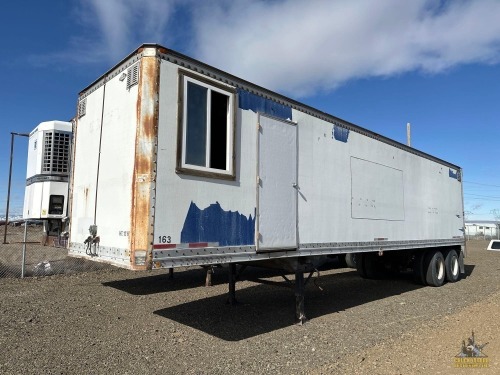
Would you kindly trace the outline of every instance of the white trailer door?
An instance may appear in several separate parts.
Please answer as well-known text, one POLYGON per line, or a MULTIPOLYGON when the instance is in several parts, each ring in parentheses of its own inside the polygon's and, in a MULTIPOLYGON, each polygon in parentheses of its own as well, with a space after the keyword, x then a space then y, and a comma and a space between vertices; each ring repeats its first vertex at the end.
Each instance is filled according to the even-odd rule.
POLYGON ((297 249, 297 126, 291 122, 270 117, 260 114, 258 131, 257 192, 257 251, 264 250, 297 249))

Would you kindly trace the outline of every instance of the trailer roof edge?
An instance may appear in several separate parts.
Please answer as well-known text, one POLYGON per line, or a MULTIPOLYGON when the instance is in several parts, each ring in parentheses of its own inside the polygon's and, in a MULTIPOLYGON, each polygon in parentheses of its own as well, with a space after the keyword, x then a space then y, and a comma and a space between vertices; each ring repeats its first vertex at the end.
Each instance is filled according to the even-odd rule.
POLYGON ((457 165, 392 139, 350 122, 288 97, 248 81, 205 63, 201 61, 155 43, 144 43, 137 48, 94 81, 79 92, 79 97, 86 93, 100 82, 105 80, 114 72, 113 76, 122 71, 121 67, 129 61, 129 65, 135 63, 134 56, 137 61, 140 57, 139 55, 144 48, 156 48, 162 55, 169 55, 174 58, 181 59, 209 70, 214 73, 216 78, 217 75, 222 76, 231 83, 237 83, 242 86, 250 87, 254 90, 269 96, 276 101, 282 101, 289 105, 293 108, 309 114, 315 117, 322 119, 331 123, 337 123, 346 127, 354 131, 365 135, 406 151, 416 154, 425 158, 447 166, 454 169, 461 170, 461 167, 457 165))

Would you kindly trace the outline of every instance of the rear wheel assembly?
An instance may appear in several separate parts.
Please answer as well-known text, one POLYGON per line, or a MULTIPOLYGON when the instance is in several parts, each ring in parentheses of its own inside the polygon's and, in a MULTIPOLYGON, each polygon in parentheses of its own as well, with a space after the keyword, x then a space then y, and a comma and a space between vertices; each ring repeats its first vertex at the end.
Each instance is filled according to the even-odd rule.
POLYGON ((382 277, 382 273, 383 267, 376 253, 360 253, 356 255, 356 266, 358 274, 362 277, 368 279, 376 279, 382 277))
POLYGON ((442 286, 445 280, 446 274, 445 260, 443 255, 441 251, 435 250, 429 250, 425 256, 424 262, 425 278, 427 285, 437 287, 442 286))
POLYGON ((454 250, 449 250, 446 255, 445 257, 446 279, 449 282, 455 282, 459 279, 460 275, 459 258, 456 251, 454 250))

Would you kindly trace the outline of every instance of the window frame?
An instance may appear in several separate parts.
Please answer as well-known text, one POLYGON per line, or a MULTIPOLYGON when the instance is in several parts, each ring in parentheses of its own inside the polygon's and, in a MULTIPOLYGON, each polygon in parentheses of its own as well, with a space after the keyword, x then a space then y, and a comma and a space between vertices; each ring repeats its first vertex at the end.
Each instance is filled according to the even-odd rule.
MULTIPOLYGON (((178 128, 177 151, 177 164, 176 171, 177 173, 229 180, 235 180, 236 176, 235 157, 236 111, 236 89, 231 87, 184 70, 179 69, 178 94, 178 128), (188 164, 185 162, 186 156, 187 101, 186 99, 188 82, 207 88, 208 92, 213 91, 228 96, 228 112, 226 148, 226 170, 188 164)), ((209 160, 210 150, 210 126, 206 126, 207 133, 205 154, 207 162, 209 160)), ((210 111, 209 113, 210 100, 207 100, 207 120, 206 124, 210 125, 210 111)), ((207 98, 211 95, 207 95, 207 98)))

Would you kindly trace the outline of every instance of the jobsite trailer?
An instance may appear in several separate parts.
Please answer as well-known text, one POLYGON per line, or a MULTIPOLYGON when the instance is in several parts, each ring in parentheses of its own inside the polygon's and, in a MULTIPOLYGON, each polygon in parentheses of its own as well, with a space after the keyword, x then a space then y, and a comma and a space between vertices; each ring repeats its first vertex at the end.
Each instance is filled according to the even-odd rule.
POLYGON ((74 138, 70 222, 70 253, 134 270, 229 264, 230 297, 233 301, 236 266, 257 265, 280 268, 296 274, 297 318, 303 320, 303 298, 304 272, 311 272, 330 256, 349 254, 348 259, 364 277, 374 277, 390 269, 413 267, 418 280, 437 287, 446 280, 455 282, 463 271, 464 231, 462 188, 462 171, 460 167, 293 100, 159 45, 145 43, 80 93, 74 138))

